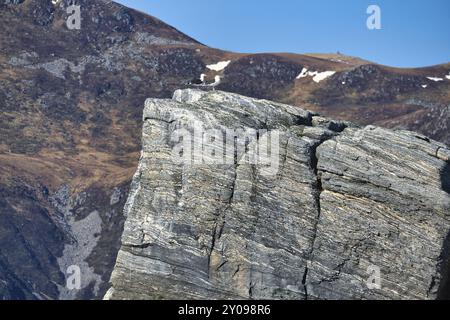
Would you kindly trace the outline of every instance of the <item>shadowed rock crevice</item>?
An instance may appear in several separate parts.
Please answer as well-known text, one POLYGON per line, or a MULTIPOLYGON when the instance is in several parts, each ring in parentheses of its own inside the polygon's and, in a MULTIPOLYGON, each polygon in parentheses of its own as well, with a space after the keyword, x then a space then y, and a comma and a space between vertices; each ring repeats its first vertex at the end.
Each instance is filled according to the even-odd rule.
MULTIPOLYGON (((313 171, 316 178, 313 193, 315 200, 316 207, 317 211, 317 216, 313 228, 313 234, 311 246, 308 255, 308 261, 306 262, 304 274, 302 280, 302 284, 304 288, 305 296, 305 300, 308 300, 308 276, 309 268, 308 264, 313 258, 315 242, 317 237, 318 227, 321 215, 321 201, 320 197, 323 190, 321 177, 321 173, 318 172, 318 165, 317 148, 324 142, 332 137, 328 137, 315 144, 311 148, 311 168, 313 171)), ((341 128, 333 127, 338 130, 335 132, 341 132, 345 129, 341 128)))

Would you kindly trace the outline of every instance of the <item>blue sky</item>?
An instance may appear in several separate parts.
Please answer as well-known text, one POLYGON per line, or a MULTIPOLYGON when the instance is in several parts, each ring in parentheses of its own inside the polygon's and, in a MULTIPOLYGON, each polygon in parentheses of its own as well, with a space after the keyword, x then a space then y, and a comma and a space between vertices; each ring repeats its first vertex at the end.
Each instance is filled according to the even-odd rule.
POLYGON ((283 52, 306 53, 330 53, 340 51, 341 53, 359 57, 386 65, 401 67, 418 67, 450 62, 450 0, 281 0, 116 0, 117 2, 150 14, 160 19, 208 46, 238 52, 283 52), (369 16, 366 11, 370 4, 377 4, 381 10, 381 30, 369 30, 366 26, 366 21, 369 16))

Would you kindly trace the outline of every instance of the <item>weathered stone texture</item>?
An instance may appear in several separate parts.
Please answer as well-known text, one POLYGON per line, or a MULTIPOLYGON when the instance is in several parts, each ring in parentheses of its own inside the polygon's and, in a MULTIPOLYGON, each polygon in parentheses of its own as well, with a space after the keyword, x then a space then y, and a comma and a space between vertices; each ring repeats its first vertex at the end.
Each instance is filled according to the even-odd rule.
POLYGON ((374 127, 359 128, 348 123, 333 121, 299 108, 222 92, 176 91, 172 100, 148 99, 144 112, 143 151, 125 209, 127 219, 108 297, 114 299, 373 299, 433 299, 445 296, 446 277, 449 270, 448 252, 450 223, 450 196, 445 186, 450 151, 443 145, 411 132, 386 130, 374 127), (175 162, 172 151, 176 142, 170 138, 177 129, 194 132, 194 124, 202 122, 204 129, 256 129, 279 130, 278 170, 272 175, 267 173, 267 167, 245 163, 243 158, 261 136, 249 140, 236 138, 237 150, 233 164, 182 165, 175 162), (367 284, 375 267, 380 269, 381 288, 370 288, 367 284))

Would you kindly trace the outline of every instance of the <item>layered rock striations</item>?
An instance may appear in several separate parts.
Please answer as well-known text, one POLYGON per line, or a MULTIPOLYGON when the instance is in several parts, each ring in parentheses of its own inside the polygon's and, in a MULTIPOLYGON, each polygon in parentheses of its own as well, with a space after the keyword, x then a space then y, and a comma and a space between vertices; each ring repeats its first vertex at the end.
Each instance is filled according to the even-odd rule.
POLYGON ((147 97, 170 98, 175 90, 188 87, 188 83, 205 73, 205 83, 212 84, 216 76, 222 77, 217 89, 302 106, 332 118, 349 120, 363 125, 374 124, 389 128, 401 128, 419 132, 450 145, 450 64, 410 69, 392 68, 340 54, 289 54, 267 53, 257 54, 233 53, 207 47, 156 18, 108 0, 0 0, 0 299, 90 299, 104 296, 120 244, 124 218, 122 214, 130 182, 138 164, 138 155, 141 150, 142 106, 147 97), (72 267, 79 267, 82 275, 80 289, 68 289, 72 267), (80 29, 72 29, 68 24, 74 17, 71 7, 80 6, 80 29))
POLYGON ((125 210, 126 220, 121 246, 111 280, 112 286, 106 298, 119 299, 435 299, 448 297, 450 209, 449 179, 450 150, 442 144, 408 131, 392 131, 371 126, 363 128, 344 122, 333 121, 295 107, 217 91, 179 90, 172 99, 147 99, 144 113, 143 149, 138 169, 134 177, 125 210), (271 162, 251 161, 263 145, 268 146, 271 162), (180 138, 180 132, 191 134, 180 138), (226 143, 233 139, 229 150, 226 143), (219 133, 213 139, 211 132, 219 133))

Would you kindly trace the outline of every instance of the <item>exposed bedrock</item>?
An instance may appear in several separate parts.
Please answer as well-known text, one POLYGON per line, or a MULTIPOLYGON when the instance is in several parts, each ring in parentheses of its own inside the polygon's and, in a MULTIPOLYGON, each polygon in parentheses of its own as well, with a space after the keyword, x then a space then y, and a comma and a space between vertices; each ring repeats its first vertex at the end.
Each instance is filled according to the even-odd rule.
POLYGON ((359 128, 349 123, 334 121, 295 107, 218 91, 209 92, 183 90, 175 92, 173 99, 148 99, 144 110, 143 149, 138 169, 134 177, 125 209, 126 220, 121 246, 111 280, 112 286, 105 297, 112 299, 435 299, 448 297, 450 209, 449 178, 449 150, 444 145, 412 132, 394 131, 373 127, 359 128), (270 150, 270 161, 254 161, 255 149, 261 152, 263 144, 270 150), (177 149, 189 140, 193 152, 177 149), (191 138, 178 139, 181 133, 191 133, 191 138), (202 149, 195 149, 201 140, 202 149))

